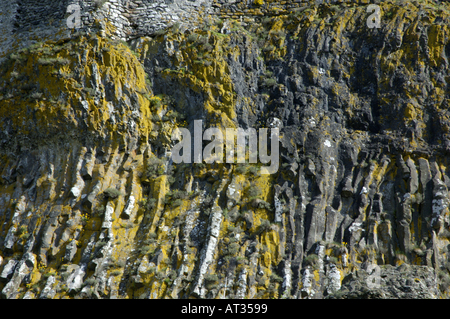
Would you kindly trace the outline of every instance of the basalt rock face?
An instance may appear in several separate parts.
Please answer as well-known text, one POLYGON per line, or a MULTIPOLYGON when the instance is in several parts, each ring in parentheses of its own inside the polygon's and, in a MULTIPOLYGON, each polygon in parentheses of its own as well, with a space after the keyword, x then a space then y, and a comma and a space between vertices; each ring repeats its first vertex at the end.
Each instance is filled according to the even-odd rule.
POLYGON ((447 298, 450 289, 449 150, 448 76, 450 5, 426 1, 382 3, 380 28, 368 29, 366 4, 306 4, 302 8, 277 10, 260 19, 250 15, 238 21, 212 15, 186 25, 178 25, 125 42, 112 39, 118 31, 106 22, 86 33, 64 34, 6 54, 0 69, 0 287, 1 298, 332 298, 447 298), (187 128, 194 133, 194 120, 203 120, 203 128, 280 128, 280 167, 274 175, 260 174, 261 164, 174 164, 170 157, 177 128, 187 128))

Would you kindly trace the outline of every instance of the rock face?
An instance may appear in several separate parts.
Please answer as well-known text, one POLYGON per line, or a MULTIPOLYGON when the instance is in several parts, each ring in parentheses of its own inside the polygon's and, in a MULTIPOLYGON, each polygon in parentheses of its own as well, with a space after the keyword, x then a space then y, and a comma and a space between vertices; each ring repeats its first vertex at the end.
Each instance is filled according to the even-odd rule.
POLYGON ((396 267, 390 265, 386 265, 381 268, 372 267, 372 271, 369 273, 365 270, 358 270, 345 277, 342 281, 342 288, 328 295, 326 299, 436 299, 439 295, 438 285, 434 271, 431 267, 421 266, 411 266, 406 264, 396 267))
POLYGON ((52 6, 35 1, 13 1, 0 3, 2 28, 14 36, 2 38, 0 73, 0 289, 2 298, 401 298, 447 298, 450 291, 449 151, 449 33, 450 4, 431 1, 395 1, 380 4, 381 16, 380 28, 367 28, 367 4, 245 1, 172 1, 83 1, 83 26, 77 33, 64 27, 65 1, 52 6), (280 163, 276 174, 261 174, 261 163, 174 163, 171 155, 176 128, 184 128, 193 133, 199 119, 205 128, 279 129, 280 163), (30 13, 51 11, 56 22, 49 27, 30 13), (140 26, 136 21, 162 21, 140 26))
MULTIPOLYGON (((47 38, 61 37, 61 33, 69 34, 76 30, 85 30, 89 32, 94 28, 108 29, 112 38, 117 37, 124 40, 128 40, 154 33, 175 24, 184 28, 190 28, 195 21, 209 15, 215 17, 240 19, 244 16, 261 18, 268 14, 274 14, 274 9, 277 14, 288 13, 291 9, 303 8, 309 4, 308 0, 286 1, 269 1, 263 3, 239 0, 179 0, 175 1, 163 0, 63 0, 55 1, 49 0, 12 0, 0 2, 0 12, 2 16, 0 23, 0 38, 2 42, 0 53, 5 53, 13 46, 30 44, 30 40, 45 36, 47 38), (73 30, 66 29, 70 23, 73 30)), ((344 0, 332 1, 344 4, 344 0)))

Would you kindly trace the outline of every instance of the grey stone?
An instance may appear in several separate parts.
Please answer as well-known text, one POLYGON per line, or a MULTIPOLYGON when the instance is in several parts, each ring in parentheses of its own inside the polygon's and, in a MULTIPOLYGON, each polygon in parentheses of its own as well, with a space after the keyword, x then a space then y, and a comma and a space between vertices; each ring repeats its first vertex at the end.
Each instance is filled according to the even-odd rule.
POLYGON ((12 275, 14 272, 15 266, 16 266, 18 262, 14 259, 10 259, 3 268, 3 270, 1 274, 0 275, 0 279, 3 281, 9 280, 12 275))
POLYGON ((36 256, 31 253, 25 253, 22 258, 17 264, 15 268, 11 279, 4 287, 1 293, 2 297, 8 299, 12 299, 16 298, 18 292, 18 288, 22 282, 25 277, 32 272, 36 263, 36 256))
POLYGON ((403 264, 404 265, 396 267, 388 265, 380 267, 379 273, 368 274, 365 270, 360 270, 344 278, 341 289, 333 293, 326 297, 332 299, 436 299, 439 294, 435 274, 433 269, 429 267, 403 264), (379 276, 379 286, 372 288, 367 283, 375 276, 379 276))

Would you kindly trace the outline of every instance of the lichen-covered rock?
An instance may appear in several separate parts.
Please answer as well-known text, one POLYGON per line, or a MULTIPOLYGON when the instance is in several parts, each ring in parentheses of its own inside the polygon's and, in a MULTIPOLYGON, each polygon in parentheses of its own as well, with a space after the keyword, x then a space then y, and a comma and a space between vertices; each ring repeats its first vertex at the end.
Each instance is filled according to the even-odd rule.
POLYGON ((334 299, 436 299, 439 295, 438 286, 435 273, 433 269, 425 266, 409 265, 404 264, 397 267, 390 265, 381 266, 379 274, 379 280, 377 286, 370 285, 370 281, 374 275, 368 273, 364 270, 359 270, 346 276, 343 280, 343 285, 340 290, 327 296, 327 298, 334 299))
POLYGON ((449 135, 448 78, 450 4, 436 1, 393 1, 380 3, 380 28, 368 28, 367 4, 313 1, 180 1, 168 4, 164 1, 97 1, 81 1, 82 26, 76 31, 67 29, 64 2, 34 1, 1 1, 0 48, 0 289, 2 298, 307 298, 448 298, 450 291, 449 135), (262 163, 174 163, 171 152, 178 127, 194 132, 197 119, 207 128, 279 129, 279 168, 273 175, 262 174, 262 163), (43 23, 40 12, 51 12, 53 23, 43 23))

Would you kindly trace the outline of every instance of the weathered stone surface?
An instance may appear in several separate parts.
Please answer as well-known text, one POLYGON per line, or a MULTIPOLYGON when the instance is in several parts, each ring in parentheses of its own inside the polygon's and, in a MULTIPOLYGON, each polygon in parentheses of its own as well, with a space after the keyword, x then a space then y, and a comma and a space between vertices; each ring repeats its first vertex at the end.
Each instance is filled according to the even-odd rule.
POLYGON ((10 259, 4 266, 1 274, 0 277, 3 281, 8 281, 14 272, 14 269, 18 262, 14 259, 10 259))
POLYGON ((381 28, 367 29, 367 4, 351 2, 316 3, 309 1, 228 1, 214 0, 178 1, 123 0, 93 1, 11 1, 0 2, 0 289, 2 298, 379 298, 448 298, 450 291, 448 262, 450 254, 449 172, 450 130, 448 107, 449 3, 428 1, 381 2, 381 28), (269 129, 279 128, 279 164, 274 174, 262 175, 264 163, 174 163, 172 152, 176 127, 195 131, 195 121, 202 119, 203 131, 209 128, 269 129), (67 4, 81 4, 81 31, 67 29, 67 4))
POLYGON ((15 268, 11 279, 3 288, 1 292, 1 297, 8 299, 15 299, 17 295, 19 287, 26 276, 30 274, 33 270, 35 266, 36 262, 36 256, 31 253, 26 253, 22 258, 17 264, 15 268))
POLYGON ((435 274, 433 268, 422 266, 413 266, 404 264, 398 267, 388 265, 380 267, 378 282, 375 286, 369 284, 375 275, 375 273, 369 274, 364 270, 360 270, 354 273, 347 275, 343 280, 341 289, 326 297, 332 299, 436 299, 439 293, 435 274))

